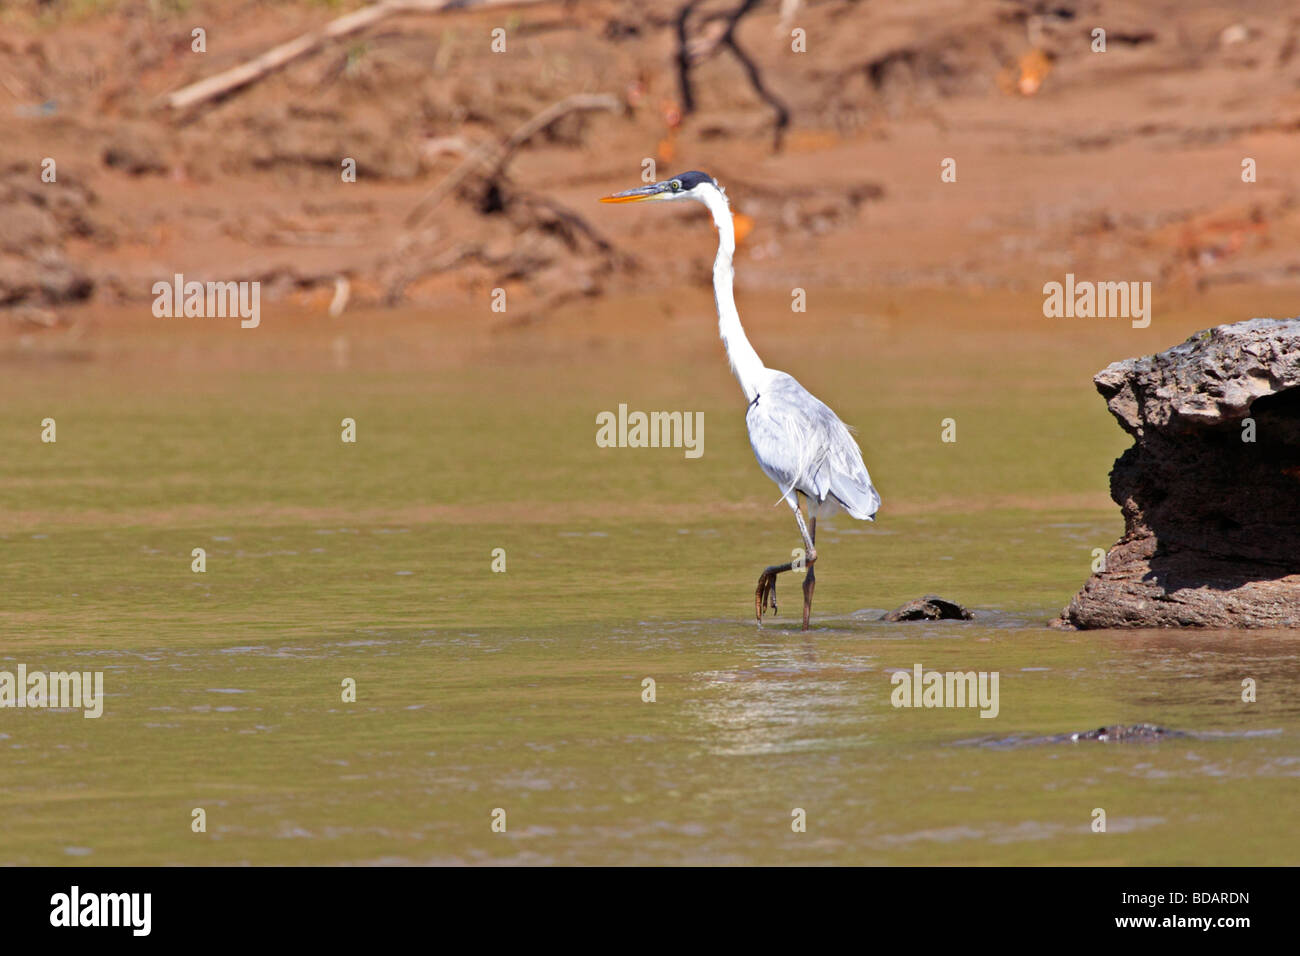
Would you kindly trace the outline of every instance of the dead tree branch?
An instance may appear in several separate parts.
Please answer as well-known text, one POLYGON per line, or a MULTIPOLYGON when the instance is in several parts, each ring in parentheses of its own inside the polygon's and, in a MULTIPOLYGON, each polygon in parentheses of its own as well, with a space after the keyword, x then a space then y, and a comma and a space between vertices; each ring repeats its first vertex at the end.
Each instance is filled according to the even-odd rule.
POLYGON ((688 19, 702 0, 688 0, 678 12, 675 22, 678 44, 676 57, 683 118, 694 111, 696 103, 691 73, 692 67, 725 46, 742 66, 757 96, 774 111, 773 144, 774 151, 780 151, 791 117, 789 109, 765 84, 761 72, 753 60, 740 46, 735 36, 735 30, 740 20, 756 8, 760 0, 744 0, 730 13, 723 16, 724 26, 721 32, 698 43, 692 43, 688 27, 688 19))
POLYGON ((211 103, 258 81, 327 43, 362 31, 391 16, 406 13, 430 13, 502 6, 518 6, 539 3, 545 0, 380 0, 380 2, 334 19, 321 28, 274 47, 254 59, 216 75, 196 82, 166 96, 162 102, 167 108, 178 111, 211 103))
POLYGON ((414 227, 475 170, 482 170, 490 180, 498 179, 517 150, 529 140, 569 113, 601 110, 618 111, 623 108, 622 102, 612 94, 575 94, 551 105, 534 115, 499 143, 487 142, 474 150, 413 207, 405 222, 408 228, 414 227))
POLYGON ((680 8, 675 21, 675 27, 677 38, 677 49, 676 58, 682 117, 686 116, 695 111, 695 100, 691 72, 693 57, 691 49, 687 22, 691 14, 702 0, 689 0, 680 8))

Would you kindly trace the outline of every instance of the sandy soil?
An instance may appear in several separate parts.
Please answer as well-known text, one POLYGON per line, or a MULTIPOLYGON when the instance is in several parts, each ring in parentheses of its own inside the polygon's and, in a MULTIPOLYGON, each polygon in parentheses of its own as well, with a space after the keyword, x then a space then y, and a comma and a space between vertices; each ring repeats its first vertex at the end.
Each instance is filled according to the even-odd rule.
MULTIPOLYGON (((721 179, 750 228, 738 257, 743 288, 999 288, 1030 292, 1067 272, 1181 288, 1300 283, 1300 173, 1293 162, 1300 129, 1300 18, 1288 2, 1255 2, 1246 13, 1216 2, 1065 2, 1052 5, 985 1, 808 2, 784 25, 774 2, 741 21, 736 36, 792 117, 781 150, 773 148, 773 110, 756 96, 737 60, 721 49, 693 67, 696 111, 680 120, 673 2, 538 3, 505 10, 397 17, 319 49, 225 99, 179 113, 162 105, 164 95, 236 65, 358 6, 348 3, 47 3, 28 0, 0 11, 0 112, 8 117, 0 154, 0 273, 0 342, 11 355, 35 337, 84 342, 86 316, 108 304, 148 310, 153 282, 171 277, 262 280, 265 299, 321 311, 346 287, 350 306, 412 303, 446 315, 480 311, 495 286, 507 289, 509 310, 489 320, 504 329, 545 320, 569 298, 706 282, 713 237, 703 218, 596 205, 599 194, 639 183, 643 160, 656 159, 659 175, 700 167, 721 179), (477 147, 498 141, 540 110, 574 93, 613 93, 623 110, 567 115, 524 145, 495 177, 478 167, 412 227, 406 216, 477 147), (506 29, 507 52, 491 52, 491 29, 506 29), (207 53, 191 52, 194 27, 207 30, 207 53), (44 158, 57 162, 57 184, 40 181, 44 158), (341 180, 342 158, 357 160, 357 182, 341 180), (941 161, 956 159, 957 182, 941 182, 941 161), (1092 29, 1107 29, 1107 51, 1092 52, 1092 29), (806 52, 792 52, 791 29, 806 30, 806 52), (1243 159, 1256 161, 1257 182, 1242 182, 1243 159)), ((728 4, 704 3, 687 23, 696 43, 707 43, 728 4)))

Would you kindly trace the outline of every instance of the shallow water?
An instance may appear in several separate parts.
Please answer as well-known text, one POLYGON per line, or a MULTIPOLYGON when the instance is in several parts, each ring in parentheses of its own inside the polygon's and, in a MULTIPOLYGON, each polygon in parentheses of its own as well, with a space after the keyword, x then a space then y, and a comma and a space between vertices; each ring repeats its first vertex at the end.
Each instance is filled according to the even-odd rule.
POLYGON ((828 348, 757 310, 755 344, 855 423, 886 505, 877 524, 823 524, 813 631, 798 632, 798 581, 781 579, 782 615, 759 630, 751 617, 755 576, 799 543, 789 516, 751 459, 737 393, 706 327, 640 348, 631 332, 552 342, 544 332, 452 360, 329 367, 309 329, 290 362, 241 360, 279 338, 229 338, 200 337, 191 354, 121 361, 5 367, 0 386, 0 547, 6 579, 0 614, 0 670, 103 670, 107 699, 97 721, 70 711, 0 709, 0 863, 1297 863, 1294 806, 1300 767, 1300 644, 1291 633, 1067 632, 1046 628, 1122 527, 1104 489, 1109 464, 1126 443, 1087 380, 1105 361, 1172 344, 1178 333, 1145 338, 982 322, 946 328, 949 365, 913 361, 929 316, 846 316, 828 348), (597 449, 594 414, 618 406, 705 412, 705 455, 688 461, 679 449, 597 449), (999 672, 999 712, 891 707, 892 672, 927 669, 999 672), (976 608, 973 622, 883 624, 882 611, 931 591, 976 608), (1041 737, 1143 721, 1190 733, 1155 743, 1052 742, 1041 737), (39 443, 39 421, 57 418, 58 444, 39 443), (358 443, 338 441, 343 416, 358 420, 358 443), (956 417, 959 441, 939 442, 942 418, 956 417), (207 572, 190 571, 192 548, 207 549, 207 572), (207 833, 190 832, 193 808, 207 810, 207 833), (1242 679, 1257 681, 1258 702, 1241 702, 1242 679), (505 548, 506 573, 491 572, 493 548, 505 548), (356 679, 358 701, 341 702, 344 679, 356 679), (1094 808, 1106 810, 1107 832, 1091 832, 1094 808), (493 809, 506 810, 506 833, 491 831, 493 809), (806 811, 807 833, 791 832, 794 809, 806 811), (643 679, 654 678, 656 702, 642 702, 643 679))

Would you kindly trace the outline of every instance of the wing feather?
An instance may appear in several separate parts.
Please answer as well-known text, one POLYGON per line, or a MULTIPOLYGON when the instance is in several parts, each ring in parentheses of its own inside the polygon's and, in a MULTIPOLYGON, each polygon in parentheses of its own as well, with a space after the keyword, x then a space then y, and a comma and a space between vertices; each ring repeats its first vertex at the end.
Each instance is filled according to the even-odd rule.
POLYGON ((783 498, 797 490, 822 505, 837 504, 857 519, 870 519, 880 506, 881 500, 871 481, 859 447, 848 428, 830 409, 786 373, 773 371, 748 410, 746 420, 752 447, 761 469, 781 488, 783 498))

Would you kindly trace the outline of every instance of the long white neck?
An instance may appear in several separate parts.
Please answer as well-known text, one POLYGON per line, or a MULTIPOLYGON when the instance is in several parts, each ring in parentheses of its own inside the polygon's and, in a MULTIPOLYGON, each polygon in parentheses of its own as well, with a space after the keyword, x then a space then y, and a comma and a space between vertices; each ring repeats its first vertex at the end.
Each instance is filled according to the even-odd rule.
POLYGON ((747 398, 751 401, 758 395, 757 387, 765 367, 745 335, 735 303, 733 288, 734 279, 733 260, 735 245, 734 224, 726 197, 719 189, 707 188, 702 190, 702 199, 712 214, 719 236, 719 247, 714 266, 713 279, 716 306, 719 318, 719 332, 727 352, 731 367, 747 398))

